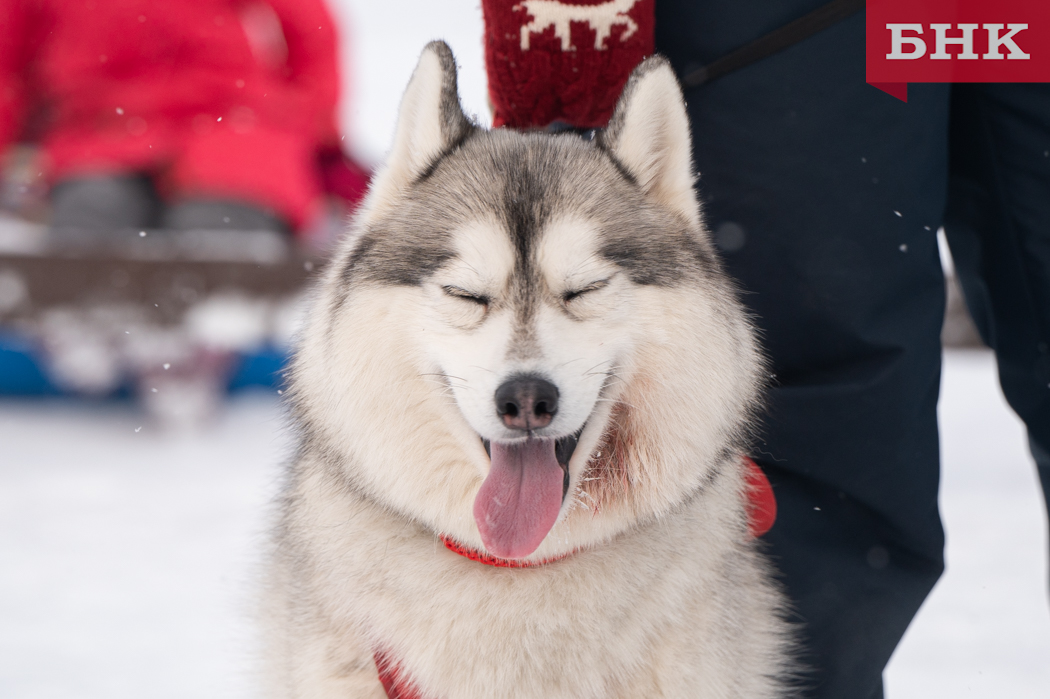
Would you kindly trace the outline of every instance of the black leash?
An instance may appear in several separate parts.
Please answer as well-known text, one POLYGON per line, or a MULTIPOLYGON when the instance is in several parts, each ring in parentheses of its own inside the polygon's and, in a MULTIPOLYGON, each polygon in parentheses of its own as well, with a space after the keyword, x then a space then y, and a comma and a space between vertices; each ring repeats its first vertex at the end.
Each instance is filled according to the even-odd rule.
POLYGON ((697 87, 710 82, 768 57, 808 38, 830 27, 864 9, 866 0, 832 0, 832 1, 795 20, 764 35, 705 66, 692 70, 682 78, 682 85, 687 88, 697 87))

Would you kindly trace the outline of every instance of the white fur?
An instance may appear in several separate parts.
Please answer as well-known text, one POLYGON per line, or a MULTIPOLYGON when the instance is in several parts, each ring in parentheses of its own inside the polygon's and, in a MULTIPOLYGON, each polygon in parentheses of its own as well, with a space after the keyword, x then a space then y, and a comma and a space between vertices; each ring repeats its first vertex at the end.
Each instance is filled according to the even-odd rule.
POLYGON ((591 253, 594 246, 593 231, 586 221, 557 220, 542 238, 538 257, 547 273, 547 294, 556 300, 566 290, 611 277, 609 286, 583 296, 569 304, 574 314, 568 317, 559 304, 546 304, 540 309, 538 350, 525 359, 515 358, 512 310, 501 298, 506 292, 515 263, 508 236, 494 224, 458 235, 461 258, 439 274, 430 288, 433 300, 440 307, 452 306, 446 313, 476 311, 477 304, 449 298, 440 291, 443 286, 451 285, 486 293, 493 301, 484 323, 470 330, 471 342, 464 343, 461 327, 440 312, 430 314, 425 326, 429 334, 428 350, 434 365, 451 378, 451 387, 462 414, 480 436, 492 440, 512 440, 519 436, 504 426, 491 409, 495 389, 514 374, 534 372, 546 376, 562 390, 558 413, 549 427, 536 431, 538 435, 565 436, 581 428, 590 415, 609 371, 629 340, 627 333, 609 332, 615 315, 625 318, 627 306, 613 307, 625 282, 610 263, 599 264, 591 253), (477 269, 486 271, 487 280, 479 281, 477 269), (599 315, 596 304, 608 312, 599 315))
POLYGON ((684 217, 694 226, 700 227, 699 209, 693 185, 694 181, 688 119, 676 78, 669 64, 663 63, 639 79, 633 78, 627 89, 632 90, 631 99, 619 105, 607 135, 616 156, 636 177, 653 198, 684 217))
POLYGON ((385 164, 377 173, 371 185, 369 208, 374 210, 382 209, 385 204, 396 201, 397 196, 418 172, 440 153, 445 144, 440 120, 433 117, 441 102, 443 72, 439 57, 432 51, 424 51, 414 72, 402 99, 395 129, 394 145, 385 164))

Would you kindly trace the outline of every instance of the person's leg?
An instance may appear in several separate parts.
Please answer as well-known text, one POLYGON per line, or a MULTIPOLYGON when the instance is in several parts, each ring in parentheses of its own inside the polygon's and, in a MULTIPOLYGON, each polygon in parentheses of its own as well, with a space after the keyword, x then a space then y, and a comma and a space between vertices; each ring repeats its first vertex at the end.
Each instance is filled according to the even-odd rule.
MULTIPOLYGON (((770 476, 778 501, 778 520, 766 538, 804 630, 805 696, 826 699, 879 699, 883 669, 906 627, 943 569, 943 536, 937 507, 938 447, 936 416, 944 290, 935 234, 943 212, 946 185, 948 90, 945 86, 911 85, 907 105, 864 83, 864 16, 860 14, 764 61, 686 93, 693 130, 700 191, 709 224, 755 318, 775 371, 763 436, 753 455, 770 476)), ((821 3, 697 3, 684 0, 657 2, 657 47, 683 73, 801 15, 821 3)))
POLYGON ((1003 392, 1011 406, 1025 422, 1047 502, 1050 503, 1050 289, 1050 84, 974 84, 953 86, 951 113, 951 174, 945 229, 970 311, 985 342, 995 350, 1003 392))
POLYGON ((1047 515, 1050 515, 1050 449, 1045 448, 1034 440, 1030 432, 1029 441, 1029 448, 1036 463, 1037 471, 1042 486, 1047 515))
POLYGON ((160 204, 150 179, 144 175, 130 174, 123 175, 112 174, 91 176, 85 175, 63 179, 53 186, 50 193, 51 215, 51 227, 59 229, 72 229, 98 231, 153 227, 157 225, 160 204))

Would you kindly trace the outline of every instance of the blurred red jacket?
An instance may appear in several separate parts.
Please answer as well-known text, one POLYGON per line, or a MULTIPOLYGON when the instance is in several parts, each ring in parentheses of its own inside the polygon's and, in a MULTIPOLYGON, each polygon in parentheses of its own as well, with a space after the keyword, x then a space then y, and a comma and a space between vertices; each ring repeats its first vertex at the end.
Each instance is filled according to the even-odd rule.
POLYGON ((153 175, 162 195, 241 198, 275 210, 297 227, 316 214, 322 185, 317 163, 317 152, 339 148, 334 112, 338 100, 337 37, 333 22, 321 0, 268 0, 264 3, 229 0, 0 0, 0 151, 19 138, 40 141, 48 158, 50 181, 77 176, 137 171, 153 175))

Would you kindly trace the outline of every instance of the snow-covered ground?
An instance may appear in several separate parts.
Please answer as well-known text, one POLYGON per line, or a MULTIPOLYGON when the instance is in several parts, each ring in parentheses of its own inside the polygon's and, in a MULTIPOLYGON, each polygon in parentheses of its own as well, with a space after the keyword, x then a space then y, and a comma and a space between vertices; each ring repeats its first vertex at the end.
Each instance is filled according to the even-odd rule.
POLYGON ((988 350, 958 350, 947 352, 939 407, 942 454, 941 509, 947 536, 947 572, 932 593, 892 658, 887 675, 888 699, 976 698, 1045 699, 1050 696, 1050 607, 1048 603, 1048 525, 1037 475, 1028 449, 1024 425, 1008 407, 998 387, 994 359, 988 350))
POLYGON ((255 696, 249 681, 254 639, 251 617, 252 586, 271 499, 290 445, 277 395, 252 394, 236 397, 208 432, 182 436, 162 434, 129 403, 62 402, 54 400, 0 402, 0 697, 7 699, 201 699, 255 696))
MULTIPOLYGON (((253 588, 281 466, 291 452, 282 409, 275 395, 252 394, 236 397, 208 432, 178 436, 158 432, 130 404, 44 401, 0 401, 0 697, 7 699, 222 699, 258 696, 251 680, 254 640, 251 616, 253 588)), ((947 354, 941 408, 945 467, 942 502, 949 540, 949 569, 909 631, 888 672, 889 699, 945 697, 1045 699, 1050 691, 1050 618, 1047 601, 1047 525, 1021 427, 999 395, 990 353, 957 351, 947 354)))

